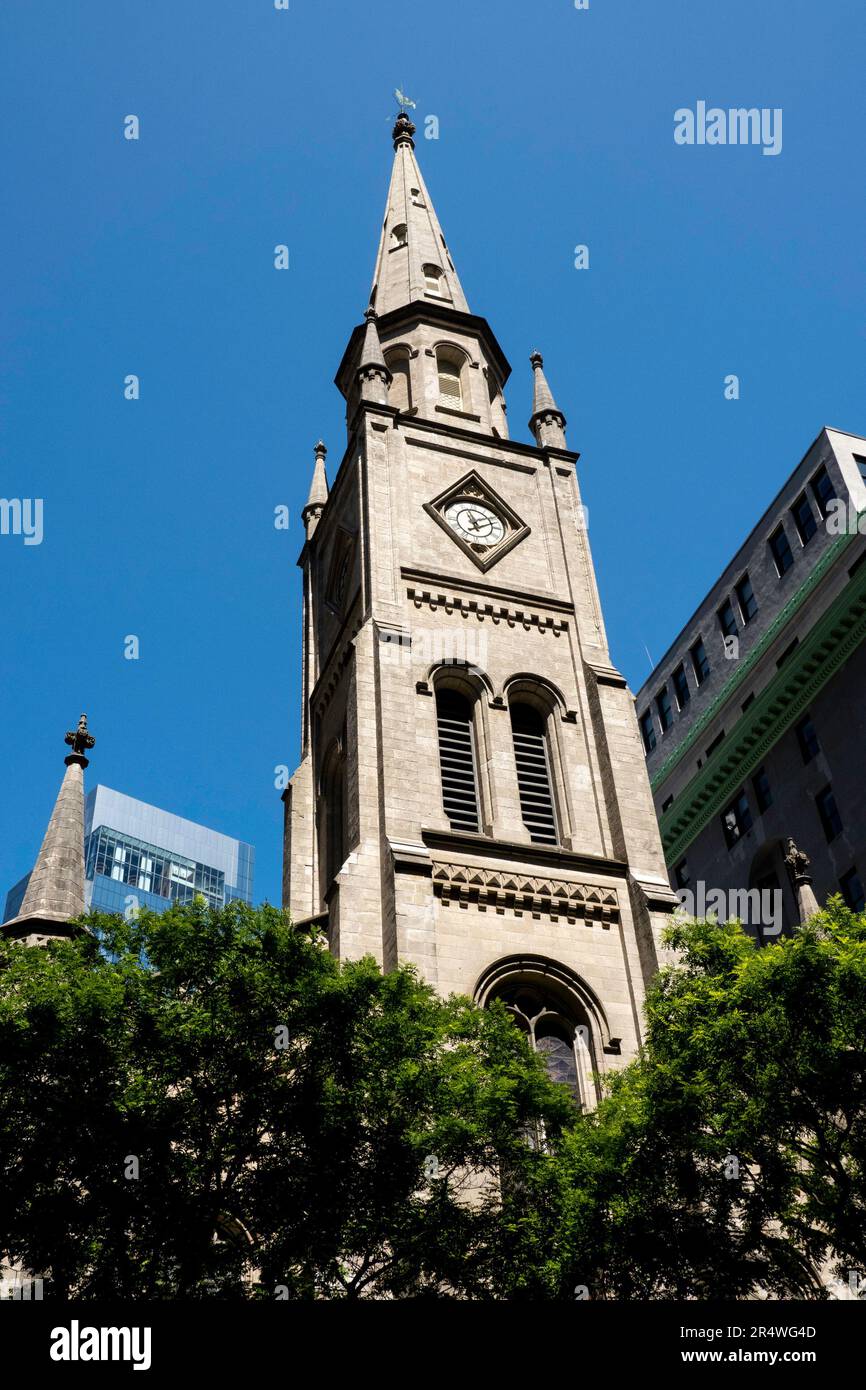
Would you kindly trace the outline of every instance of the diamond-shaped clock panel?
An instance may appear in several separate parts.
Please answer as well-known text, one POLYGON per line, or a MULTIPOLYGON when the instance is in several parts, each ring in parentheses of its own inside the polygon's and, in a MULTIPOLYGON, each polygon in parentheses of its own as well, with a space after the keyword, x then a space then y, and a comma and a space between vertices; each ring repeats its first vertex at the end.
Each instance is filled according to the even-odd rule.
POLYGON ((487 570, 530 533, 530 528, 478 473, 473 470, 423 506, 427 512, 483 572, 487 570))

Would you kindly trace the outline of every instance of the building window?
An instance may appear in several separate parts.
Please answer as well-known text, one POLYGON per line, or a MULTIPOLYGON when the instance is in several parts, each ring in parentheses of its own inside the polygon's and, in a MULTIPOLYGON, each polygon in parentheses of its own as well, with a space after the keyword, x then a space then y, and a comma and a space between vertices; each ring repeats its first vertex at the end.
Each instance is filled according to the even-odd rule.
POLYGON ((857 463, 861 478, 865 484, 866 482, 866 456, 862 456, 857 454, 853 454, 853 459, 857 463))
POLYGON ((762 814, 771 806, 773 800, 769 780, 765 770, 762 766, 752 778, 758 812, 762 814))
POLYGON ((744 625, 750 621, 758 611, 758 607, 749 576, 745 574, 735 587, 736 594, 744 625))
POLYGON ((733 607, 729 598, 725 600, 718 610, 718 618, 721 629, 724 636, 731 636, 736 635, 738 629, 733 607))
POLYGON ((681 663, 674 671, 672 675, 673 684, 679 710, 681 711, 687 704, 690 698, 690 692, 684 667, 681 663))
POLYGON ((407 245, 407 228, 406 224, 399 224, 393 228, 391 235, 392 241, 392 249, 404 247, 407 245))
POLYGON ((822 519, 826 519, 829 512, 829 503, 837 497, 826 467, 822 466, 810 481, 810 486, 816 501, 822 519))
POLYGON ((656 738, 652 714, 651 710, 647 709, 640 717, 640 726, 644 747, 647 754, 651 753, 656 748, 656 738))
POLYGON ((755 698, 755 694, 753 690, 747 697, 746 700, 741 704, 741 709, 744 714, 755 698))
POLYGON ((845 874, 841 876, 839 881, 842 894, 847 905, 854 912, 863 912, 866 907, 866 898, 862 882, 855 866, 845 874))
POLYGON ((780 578, 794 565, 794 557, 783 525, 780 525, 769 539, 769 545, 777 572, 780 578))
POLYGON ((573 1011, 566 1002, 535 983, 514 982, 497 992, 531 1048, 541 1056, 550 1079, 565 1087, 578 1107, 586 1110, 594 1102, 592 1083, 593 1064, 590 1043, 590 1030, 586 1024, 577 1022, 573 1011))
POLYGON ((437 349, 437 362, 439 393, 440 399, 453 409, 463 410, 462 372, 463 360, 446 349, 437 349))
POLYGON ((710 667, 703 641, 699 638, 690 649, 692 664, 698 686, 702 685, 710 673, 710 667))
POLYGON ((690 877, 686 859, 682 859, 675 867, 674 871, 675 883, 678 888, 686 888, 690 881, 690 877))
POLYGON ((752 827, 753 822, 751 812, 745 791, 741 790, 737 798, 731 804, 723 814, 722 823, 726 841, 728 848, 732 848, 752 827))
POLYGON ((673 714, 668 690, 665 686, 656 697, 656 704, 662 729, 663 731, 667 731, 673 724, 673 714))
POLYGON ((708 760, 721 744, 725 737, 724 728, 711 742, 707 747, 705 751, 705 754, 708 760))
POLYGON ((553 844, 559 843, 552 792, 546 722, 542 715, 533 707, 515 702, 510 708, 515 760, 522 818, 533 842, 553 844))
POLYGON ((804 547, 817 531, 817 524, 805 493, 803 493, 792 506, 791 513, 801 542, 804 547))
POLYGON ((662 802, 661 811, 663 815, 672 805, 675 797, 671 794, 662 802))
POLYGON ((442 296, 446 296, 446 286, 443 273, 440 267, 431 264, 423 265, 423 271, 425 282, 425 288, 427 292, 435 295, 442 296))
POLYGON ((820 752, 820 747, 815 729, 810 716, 806 715, 797 725, 795 730, 804 764, 809 762, 820 752))
POLYGON ((827 841, 829 842, 842 832, 842 823, 832 789, 829 785, 816 795, 816 804, 827 841))
POLYGON ((457 691, 444 689, 437 691, 436 702, 443 805, 452 829, 476 832, 480 830, 476 775, 473 709, 468 699, 457 691))

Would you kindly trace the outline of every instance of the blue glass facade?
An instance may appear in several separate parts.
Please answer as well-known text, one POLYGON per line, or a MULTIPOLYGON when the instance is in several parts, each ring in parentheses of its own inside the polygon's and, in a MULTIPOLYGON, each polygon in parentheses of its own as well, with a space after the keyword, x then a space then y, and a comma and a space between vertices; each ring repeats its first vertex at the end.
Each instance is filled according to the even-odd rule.
MULTIPOLYGON (((124 912, 136 904, 160 912, 177 902, 190 902, 198 893, 215 907, 236 899, 253 902, 254 847, 100 785, 85 797, 85 898, 87 907, 107 913, 124 912)), ((19 910, 30 874, 7 892, 3 921, 13 918, 19 910)))

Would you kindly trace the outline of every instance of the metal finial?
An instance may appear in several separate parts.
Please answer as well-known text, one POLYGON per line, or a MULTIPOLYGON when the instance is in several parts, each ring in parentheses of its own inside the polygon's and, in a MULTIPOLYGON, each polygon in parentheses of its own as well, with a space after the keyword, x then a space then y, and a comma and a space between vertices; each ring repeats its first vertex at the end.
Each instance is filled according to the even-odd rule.
POLYGON ((405 111, 401 111, 396 120, 392 133, 395 151, 403 143, 407 143, 414 149, 414 142, 412 138, 417 129, 405 111))
POLYGON ((95 746, 95 737, 88 731, 86 714, 82 713, 76 730, 66 732, 64 742, 71 747, 73 755, 83 756, 87 750, 95 746))

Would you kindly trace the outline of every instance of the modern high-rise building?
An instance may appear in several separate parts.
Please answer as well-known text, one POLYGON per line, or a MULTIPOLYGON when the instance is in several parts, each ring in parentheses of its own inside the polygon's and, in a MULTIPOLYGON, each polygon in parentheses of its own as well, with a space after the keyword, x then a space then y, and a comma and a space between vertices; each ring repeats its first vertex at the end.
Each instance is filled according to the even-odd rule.
MULTIPOLYGON (((254 858, 253 846, 98 784, 87 794, 84 805, 85 909, 123 913, 135 898, 139 905, 160 912, 174 903, 189 902, 198 893, 216 907, 234 899, 252 902, 254 858)), ((4 922, 17 916, 30 878, 29 874, 7 893, 4 922)))
POLYGON ((297 920, 319 918, 340 958, 370 953, 386 968, 409 961, 440 991, 470 994, 480 1005, 501 996, 555 1072, 591 1103, 593 1075, 632 1057, 638 1048, 645 987, 657 969, 659 933, 673 906, 630 693, 610 659, 576 474, 578 455, 567 447, 564 416, 553 399, 539 354, 533 353, 534 401, 527 441, 509 438, 504 389, 511 369, 488 321, 472 313, 415 155, 413 124, 401 113, 393 131, 395 153, 368 308, 350 337, 335 380, 346 401, 347 442, 329 489, 320 443, 305 513, 301 763, 285 793, 284 901, 297 920))
POLYGON ((840 892, 852 908, 863 909, 866 875, 866 564, 866 439, 832 429, 823 429, 637 694, 636 707, 671 880, 676 888, 735 890, 767 889, 782 893, 783 927, 798 921, 798 906, 791 878, 790 841, 811 860, 813 887, 819 903, 840 892))

